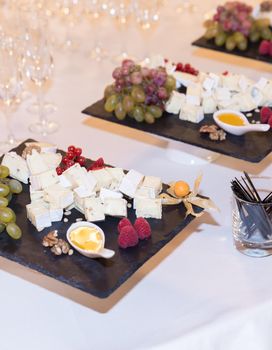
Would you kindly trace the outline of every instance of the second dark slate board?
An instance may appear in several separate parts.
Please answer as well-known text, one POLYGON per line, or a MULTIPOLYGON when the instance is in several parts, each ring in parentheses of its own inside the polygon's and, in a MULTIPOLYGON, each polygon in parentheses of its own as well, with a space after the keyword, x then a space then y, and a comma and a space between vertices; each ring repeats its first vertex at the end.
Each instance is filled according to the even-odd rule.
POLYGON ((258 52, 259 43, 249 43, 248 48, 247 50, 243 51, 236 49, 232 51, 227 51, 224 47, 220 47, 215 45, 214 40, 208 40, 203 37, 202 37, 192 43, 193 47, 194 46, 224 53, 238 56, 251 59, 268 63, 272 63, 272 58, 269 56, 260 55, 258 52))
MULTIPOLYGON (((89 259, 76 252, 71 256, 64 256, 58 257, 54 256, 48 248, 44 248, 41 243, 44 236, 49 232, 54 229, 58 230, 59 237, 65 239, 67 230, 74 221, 78 218, 83 218, 83 215, 74 209, 71 215, 67 216, 69 223, 59 222, 55 223, 50 227, 39 233, 26 217, 26 205, 30 202, 28 185, 23 185, 23 192, 12 199, 11 207, 15 212, 17 216, 17 222, 23 232, 22 238, 18 241, 14 241, 5 233, 0 234, 0 256, 2 256, 41 273, 100 298, 105 298, 109 296, 119 287, 147 261, 160 250, 195 218, 191 215, 185 217, 186 211, 184 205, 170 206, 163 207, 163 216, 162 220, 148 219, 152 229, 152 238, 148 240, 140 242, 138 246, 124 250, 118 247, 117 238, 117 227, 119 218, 107 217, 105 221, 97 224, 104 230, 106 239, 106 248, 113 249, 116 253, 112 259, 107 260, 101 259, 89 259)), ((133 223, 135 219, 135 211, 129 208, 128 213, 129 218, 133 223)), ((17 154, 21 154, 24 147, 23 143, 16 150, 17 154)), ((201 212, 202 208, 195 208, 195 212, 201 212)))
MULTIPOLYGON (((166 113, 163 117, 159 119, 152 125, 145 123, 139 123, 128 117, 124 120, 120 121, 111 113, 106 112, 104 109, 104 103, 103 99, 98 101, 81 112, 87 115, 108 121, 133 128, 146 132, 196 146, 207 149, 214 152, 255 163, 259 162, 267 156, 272 150, 272 132, 271 130, 265 133, 255 132, 249 133, 242 136, 236 136, 228 134, 226 140, 221 142, 210 140, 207 135, 202 135, 198 132, 201 126, 207 124, 215 124, 211 115, 206 115, 204 119, 201 123, 197 124, 180 120, 177 115, 171 115, 166 113)), ((253 119, 260 120, 259 113, 253 112, 253 119)))

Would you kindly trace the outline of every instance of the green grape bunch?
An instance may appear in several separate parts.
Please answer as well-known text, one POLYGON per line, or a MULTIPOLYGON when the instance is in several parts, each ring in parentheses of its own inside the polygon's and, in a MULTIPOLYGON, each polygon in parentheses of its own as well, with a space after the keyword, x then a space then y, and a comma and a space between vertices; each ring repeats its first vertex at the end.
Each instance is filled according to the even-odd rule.
POLYGON ((134 61, 127 59, 122 62, 121 67, 115 68, 112 75, 115 81, 112 85, 107 86, 104 92, 105 103, 104 107, 107 112, 114 113, 117 119, 124 120, 127 116, 134 119, 138 122, 145 122, 150 124, 154 123, 156 119, 161 118, 163 114, 165 104, 169 98, 172 92, 176 87, 176 82, 175 78, 167 74, 165 68, 159 67, 155 69, 151 69, 137 65, 134 61))
POLYGON ((0 234, 2 234, 5 230, 9 236, 15 240, 20 239, 22 235, 22 231, 16 223, 16 214, 12 209, 8 207, 13 195, 15 194, 19 194, 23 191, 22 185, 19 181, 9 178, 9 170, 7 166, 0 165, 0 234))

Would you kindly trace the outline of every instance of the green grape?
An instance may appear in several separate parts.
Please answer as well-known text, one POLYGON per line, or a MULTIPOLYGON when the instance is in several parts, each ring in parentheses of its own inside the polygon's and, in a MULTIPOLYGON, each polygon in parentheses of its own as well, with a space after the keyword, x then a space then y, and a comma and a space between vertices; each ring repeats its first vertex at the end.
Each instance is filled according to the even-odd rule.
POLYGON ((10 204, 10 200, 11 201, 13 196, 11 192, 9 192, 9 194, 5 197, 8 201, 10 204))
POLYGON ((153 124, 155 122, 155 118, 154 117, 151 113, 147 112, 146 112, 144 116, 145 118, 145 122, 149 124, 153 124))
POLYGON ((8 199, 4 197, 0 197, 0 207, 7 207, 9 202, 8 199))
POLYGON ((6 226, 4 224, 0 223, 0 234, 5 230, 6 226))
POLYGON ((248 42, 246 38, 245 40, 240 42, 240 43, 237 44, 238 49, 242 51, 245 51, 247 48, 248 46, 248 42))
POLYGON ((0 179, 3 179, 9 176, 10 172, 9 173, 9 168, 5 166, 1 165, 0 166, 0 179))
POLYGON ((22 185, 18 180, 12 179, 11 179, 9 183, 10 192, 12 193, 19 194, 21 193, 23 189, 22 185))
POLYGON ((133 111, 133 115, 134 119, 138 122, 143 122, 145 118, 144 117, 144 112, 142 107, 138 106, 134 107, 133 111))
POLYGON ((3 207, 1 207, 0 210, 0 222, 4 223, 8 223, 16 221, 16 216, 13 210, 9 208, 3 207))
POLYGON ((6 228, 6 230, 9 236, 14 239, 20 239, 22 235, 22 231, 21 230, 18 226, 17 224, 13 223, 9 223, 6 228))
POLYGON ((255 27, 260 30, 265 29, 263 28, 268 28, 270 26, 270 22, 269 18, 260 18, 254 21, 254 27, 255 27))
POLYGON ((146 98, 144 90, 141 87, 137 86, 133 86, 131 93, 131 96, 136 103, 141 103, 145 102, 145 98, 146 98))
POLYGON ((9 178, 3 178, 1 179, 0 180, 0 185, 2 183, 6 185, 9 185, 9 183, 11 179, 9 178))
POLYGON ((109 85, 105 88, 104 92, 104 96, 106 99, 112 95, 115 94, 115 90, 113 85, 109 85))
POLYGON ((260 39, 261 35, 259 31, 252 31, 249 36, 250 41, 253 42, 258 42, 260 39))
POLYGON ((133 110, 134 106, 134 101, 132 97, 127 95, 125 96, 124 97, 122 103, 123 107, 126 112, 131 112, 133 110))
POLYGON ((214 38, 217 34, 217 29, 216 31, 213 27, 209 27, 204 34, 204 38, 208 40, 210 40, 214 38))
POLYGON ((119 102, 116 106, 114 111, 115 113, 115 117, 116 115, 117 119, 122 120, 124 120, 126 116, 126 111, 125 111, 121 102, 119 102))
POLYGON ((262 39, 267 40, 271 40, 272 34, 271 29, 270 31, 269 27, 266 27, 261 30, 261 35, 262 39))
POLYGON ((235 49, 236 45, 236 43, 233 37, 234 36, 229 36, 226 41, 226 49, 229 51, 233 51, 235 49))
POLYGON ((166 79, 165 86, 166 89, 170 91, 174 90, 176 87, 176 81, 174 77, 169 75, 168 75, 166 79))
POLYGON ((232 36, 234 41, 235 41, 236 44, 240 44, 239 43, 244 41, 246 39, 244 35, 240 32, 235 32, 232 36))
POLYGON ((108 112, 113 112, 115 109, 118 102, 118 96, 115 94, 107 98, 106 102, 104 106, 105 110, 108 112))
POLYGON ((7 185, 0 183, 0 195, 1 197, 5 197, 9 194, 10 190, 8 186, 9 185, 7 185))
POLYGON ((227 36, 225 32, 221 32, 217 33, 217 34, 215 38, 215 44, 218 46, 223 46, 225 44, 227 36))
POLYGON ((163 112, 161 108, 157 106, 153 105, 149 106, 148 105, 147 111, 148 109, 148 112, 152 114, 154 117, 155 118, 160 118, 162 116, 163 112))

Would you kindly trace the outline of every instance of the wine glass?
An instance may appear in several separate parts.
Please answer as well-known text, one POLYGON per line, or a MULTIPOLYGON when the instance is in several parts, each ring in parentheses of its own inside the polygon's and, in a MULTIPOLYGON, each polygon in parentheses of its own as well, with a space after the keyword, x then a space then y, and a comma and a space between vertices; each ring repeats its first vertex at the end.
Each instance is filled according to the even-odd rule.
POLYGON ((51 53, 46 38, 42 34, 40 27, 39 29, 30 31, 27 36, 24 58, 24 69, 26 76, 29 80, 35 84, 37 91, 37 101, 39 108, 39 121, 35 123, 30 125, 29 130, 34 133, 38 133, 44 135, 51 134, 58 130, 59 126, 55 121, 49 121, 45 112, 44 107, 44 89, 46 84, 52 76, 54 66, 52 54, 51 53))
POLYGON ((13 40, 9 39, 1 42, 0 51, 0 98, 1 104, 6 121, 7 131, 7 136, 6 141, 0 143, 0 148, 3 153, 21 141, 16 139, 11 128, 10 122, 13 111, 13 107, 19 100, 20 95, 22 91, 23 82, 21 73, 18 62, 19 59, 16 52, 14 48, 11 44, 13 40))

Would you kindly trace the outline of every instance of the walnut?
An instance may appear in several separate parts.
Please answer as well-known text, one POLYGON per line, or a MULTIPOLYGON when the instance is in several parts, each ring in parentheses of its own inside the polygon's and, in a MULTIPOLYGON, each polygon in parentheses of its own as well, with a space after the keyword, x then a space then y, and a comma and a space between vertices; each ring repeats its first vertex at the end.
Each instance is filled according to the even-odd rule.
POLYGON ((50 232, 43 238, 42 245, 45 247, 52 247, 56 244, 58 243, 59 239, 58 240, 58 235, 57 230, 55 230, 50 232))
POLYGON ((268 12, 272 11, 272 1, 264 1, 260 4, 260 8, 261 12, 268 12))
POLYGON ((62 239, 58 239, 57 245, 56 243, 51 249, 51 253, 52 252, 56 255, 67 254, 72 255, 71 248, 70 250, 70 245, 65 241, 62 239))
POLYGON ((27 157, 27 155, 31 155, 33 150, 35 150, 39 153, 41 153, 41 148, 39 146, 35 145, 31 145, 31 146, 24 147, 26 148, 23 150, 22 156, 25 160, 27 157))
POLYGON ((226 133, 216 125, 214 124, 210 125, 205 125, 200 128, 199 132, 202 133, 207 133, 209 134, 209 138, 213 141, 222 141, 226 139, 226 133))

